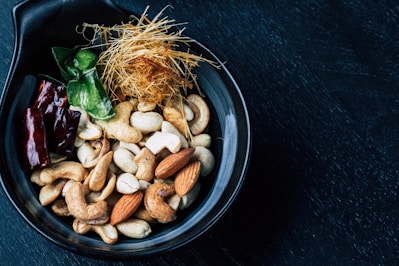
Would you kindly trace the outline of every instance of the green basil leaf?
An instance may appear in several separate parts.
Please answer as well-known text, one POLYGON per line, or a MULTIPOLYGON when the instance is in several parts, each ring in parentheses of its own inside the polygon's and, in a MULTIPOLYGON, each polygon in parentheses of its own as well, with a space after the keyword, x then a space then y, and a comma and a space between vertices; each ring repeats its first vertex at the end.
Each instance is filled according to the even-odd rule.
POLYGON ((68 68, 65 64, 66 62, 72 58, 73 58, 77 51, 76 49, 73 49, 61 47, 52 47, 52 53, 59 68, 61 73, 62 78, 67 81, 71 80, 72 79, 77 76, 78 73, 75 72, 68 68))

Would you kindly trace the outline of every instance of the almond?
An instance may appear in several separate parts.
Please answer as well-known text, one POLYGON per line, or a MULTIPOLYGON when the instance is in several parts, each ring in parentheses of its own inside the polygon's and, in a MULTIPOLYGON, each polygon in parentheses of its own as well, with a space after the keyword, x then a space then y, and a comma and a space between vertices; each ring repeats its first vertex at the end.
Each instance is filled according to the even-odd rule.
POLYGON ((175 190, 177 194, 181 197, 185 195, 193 188, 197 181, 200 173, 200 168, 201 164, 200 161, 194 161, 185 166, 184 168, 179 171, 174 181, 175 190))
POLYGON ((173 154, 171 154, 162 160, 158 165, 155 170, 155 176, 158 178, 167 178, 175 174, 176 173, 186 165, 190 160, 193 154, 195 149, 193 148, 185 148, 178 152, 173 154))
POLYGON ((138 208, 142 202, 143 194, 141 191, 137 191, 131 194, 124 194, 116 203, 112 211, 110 219, 110 223, 111 225, 115 225, 125 220, 131 216, 138 208))

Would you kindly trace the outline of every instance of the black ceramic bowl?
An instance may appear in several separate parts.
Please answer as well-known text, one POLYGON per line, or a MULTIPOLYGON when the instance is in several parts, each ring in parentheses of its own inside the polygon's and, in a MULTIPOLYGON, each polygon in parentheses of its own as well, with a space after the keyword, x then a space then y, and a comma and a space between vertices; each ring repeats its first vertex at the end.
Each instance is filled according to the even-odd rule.
MULTIPOLYGON (((112 25, 128 20, 130 13, 118 7, 109 0, 72 0, 68 1, 56 0, 30 1, 22 2, 13 9, 15 29, 15 43, 14 54, 9 74, 1 96, 0 119, 0 150, 1 184, 9 199, 24 219, 38 232, 51 241, 69 250, 89 255, 115 256, 124 257, 146 255, 168 251, 180 247, 202 234, 219 220, 236 198, 243 184, 250 156, 251 138, 248 114, 243 98, 236 83, 226 68, 216 69, 205 63, 196 69, 199 84, 211 108, 212 119, 208 130, 213 139, 212 149, 217 162, 212 174, 201 181, 202 187, 200 196, 192 206, 178 214, 178 218, 175 222, 155 227, 151 236, 140 240, 122 238, 114 245, 105 244, 97 235, 78 235, 73 231, 71 224, 53 214, 50 209, 41 206, 38 200, 38 187, 29 181, 29 174, 22 169, 22 149, 23 137, 21 127, 23 113, 31 103, 36 94, 35 88, 38 73, 56 76, 58 72, 51 53, 51 46, 69 47, 86 43, 74 28, 84 22, 112 25)), ((221 63, 219 59, 202 44, 194 42, 191 47, 192 50, 211 60, 221 63)))

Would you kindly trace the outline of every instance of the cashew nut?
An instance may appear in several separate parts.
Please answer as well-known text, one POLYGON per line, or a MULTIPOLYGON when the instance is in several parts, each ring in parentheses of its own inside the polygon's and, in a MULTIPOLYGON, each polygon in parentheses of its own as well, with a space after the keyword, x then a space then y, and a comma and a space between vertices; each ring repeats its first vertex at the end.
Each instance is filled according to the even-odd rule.
POLYGON ((104 188, 100 191, 93 191, 89 193, 86 197, 87 201, 90 202, 96 202, 105 200, 111 195, 115 188, 116 184, 116 175, 113 173, 109 171, 108 170, 108 174, 111 175, 107 183, 104 188))
POLYGON ((84 191, 84 187, 82 183, 78 182, 73 182, 70 186, 66 193, 65 197, 65 201, 71 214, 76 218, 84 221, 100 219, 100 218, 105 217, 109 218, 107 203, 106 201, 100 201, 95 203, 87 204, 85 198, 84 191))
POLYGON ((211 145, 211 137, 209 134, 204 133, 197 135, 192 137, 192 138, 189 144, 191 148, 192 147, 195 148, 195 147, 200 146, 207 148, 209 148, 211 145))
POLYGON ((36 185, 42 186, 47 185, 40 180, 40 176, 42 169, 38 169, 33 171, 30 177, 30 181, 33 183, 38 184, 36 185))
POLYGON ((137 106, 137 110, 141 112, 146 112, 153 111, 155 109, 156 105, 156 103, 143 102, 139 102, 137 106))
POLYGON ((135 161, 134 160, 135 157, 133 153, 132 153, 128 150, 123 148, 119 148, 114 152, 113 159, 114 163, 124 172, 134 174, 137 172, 138 167, 135 161))
POLYGON ((150 225, 154 225, 157 224, 157 220, 151 216, 148 210, 142 205, 134 212, 133 217, 139 219, 144 220, 150 224, 150 225))
POLYGON ((59 216, 69 216, 71 215, 66 204, 65 200, 62 198, 60 198, 53 202, 51 208, 54 213, 59 216))
POLYGON ((178 136, 174 134, 170 133, 165 133, 157 131, 150 137, 149 138, 145 144, 145 148, 146 147, 155 155, 159 153, 162 150, 166 148, 167 149, 172 153, 175 153, 179 151, 181 146, 181 142, 178 136))
POLYGON ((148 148, 144 147, 138 155, 134 159, 137 164, 138 168, 137 172, 136 173, 136 178, 140 180, 149 181, 153 180, 155 168, 156 167, 155 156, 148 148))
POLYGON ((206 148, 201 146, 197 146, 192 157, 193 160, 197 160, 201 162, 200 176, 207 176, 213 169, 215 164, 215 160, 214 156, 210 150, 206 148))
POLYGON ((107 175, 107 171, 108 167, 112 160, 114 152, 110 151, 107 153, 102 157, 100 159, 95 167, 90 172, 88 177, 89 181, 89 186, 90 190, 95 191, 99 191, 103 188, 106 181, 107 175))
POLYGON ((147 237, 152 231, 150 226, 149 223, 143 220, 134 218, 131 218, 127 220, 117 224, 116 226, 119 231, 120 232, 127 237, 139 239, 147 237))
POLYGON ((103 133, 101 128, 90 121, 90 118, 87 112, 83 109, 77 106, 70 106, 70 109, 74 111, 79 111, 81 114, 78 127, 77 132, 78 137, 84 140, 92 140, 99 139, 102 135, 103 133))
POLYGON ((93 168, 98 162, 102 156, 107 153, 110 149, 110 144, 107 138, 101 138, 103 139, 98 139, 90 142, 86 142, 84 143, 79 147, 78 147, 76 152, 77 154, 78 160, 82 163, 85 168, 93 168))
POLYGON ((119 141, 118 146, 115 150, 118 148, 122 148, 126 149, 131 152, 135 155, 139 154, 140 150, 141 150, 139 146, 138 145, 134 143, 129 143, 119 141))
POLYGON ((193 135, 197 135, 202 133, 206 128, 208 125, 210 117, 210 111, 208 106, 204 99, 200 96, 196 94, 191 94, 186 97, 186 101, 190 108, 193 110, 194 114, 194 118, 190 121, 188 123, 190 130, 193 135))
POLYGON ((151 184, 151 183, 147 181, 143 180, 138 180, 140 185, 140 189, 138 190, 145 191, 151 184))
POLYGON ((177 194, 176 194, 172 195, 172 196, 168 198, 167 202, 169 206, 173 208, 175 210, 177 210, 179 207, 179 203, 180 205, 181 197, 177 194))
POLYGON ((139 190, 140 189, 140 185, 138 180, 137 179, 133 174, 127 173, 121 173, 117 178, 116 185, 116 189, 119 193, 126 194, 131 194, 139 190))
POLYGON ((41 170, 39 178, 40 179, 40 183, 45 184, 49 184, 53 183, 55 179, 61 178, 70 179, 79 182, 85 179, 88 174, 88 170, 80 163, 72 161, 63 161, 53 165, 49 168, 45 168, 41 170))
POLYGON ((174 125, 179 131, 182 135, 187 136, 188 136, 188 128, 187 121, 183 116, 181 109, 178 105, 178 103, 172 100, 164 107, 163 111, 163 115, 164 119, 174 125))
POLYGON ((185 118, 187 121, 191 121, 194 117, 195 116, 193 111, 191 109, 187 104, 183 103, 183 108, 185 116, 185 118))
POLYGON ((125 101, 118 104, 114 107, 115 115, 114 117, 108 120, 96 120, 95 123, 100 126, 104 129, 105 136, 110 139, 116 139, 120 141, 131 143, 136 143, 140 141, 142 137, 142 134, 140 130, 131 126, 129 123, 130 116, 133 109, 133 105, 127 101, 125 101))
POLYGON ((57 179, 59 180, 55 180, 52 184, 48 184, 44 186, 40 189, 39 196, 39 200, 42 206, 45 206, 51 203, 56 200, 61 193, 63 188, 66 183, 66 179, 57 179))
POLYGON ((195 201, 199 194, 201 188, 201 184, 197 181, 193 188, 185 195, 181 197, 181 200, 179 205, 179 209, 182 210, 187 208, 195 201))
POLYGON ((173 124, 167 121, 163 121, 162 124, 161 131, 165 133, 172 133, 178 136, 181 142, 181 148, 187 148, 188 146, 188 142, 187 140, 173 124))
POLYGON ((130 120, 130 124, 141 131, 143 135, 145 135, 151 132, 159 131, 161 128, 161 126, 163 119, 162 115, 158 113, 153 111, 149 112, 144 112, 136 111, 131 115, 130 120))
POLYGON ((165 198, 174 194, 174 189, 173 185, 168 184, 164 182, 155 182, 146 190, 144 198, 144 204, 146 208, 149 212, 151 216, 155 218, 158 222, 163 223, 167 223, 172 221, 176 219, 175 210, 165 202, 165 198))
POLYGON ((109 223, 101 225, 92 225, 88 224, 83 221, 76 219, 75 219, 73 223, 73 228, 76 233, 81 234, 86 234, 89 230, 96 232, 106 244, 115 244, 118 239, 118 232, 116 228, 110 224, 109 223))

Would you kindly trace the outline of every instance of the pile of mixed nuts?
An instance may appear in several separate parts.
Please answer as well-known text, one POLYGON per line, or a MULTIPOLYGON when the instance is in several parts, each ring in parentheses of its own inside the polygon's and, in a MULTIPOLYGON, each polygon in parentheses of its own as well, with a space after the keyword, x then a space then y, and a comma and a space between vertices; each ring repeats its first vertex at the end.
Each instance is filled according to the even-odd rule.
POLYGON ((206 176, 214 169, 215 159, 210 149, 211 137, 206 132, 210 117, 210 111, 204 99, 196 94, 190 94, 181 102, 172 100, 161 109, 154 104, 140 102, 136 99, 129 99, 118 104, 114 108, 116 116, 108 120, 94 120, 82 109, 72 106, 69 109, 80 113, 78 128, 74 144, 74 153, 76 160, 60 157, 52 160, 51 166, 33 170, 30 180, 40 186, 39 199, 42 206, 50 206, 56 215, 73 217, 73 230, 80 235, 91 231, 96 232, 105 243, 112 244, 116 243, 120 234, 133 238, 144 238, 152 232, 151 227, 159 223, 166 223, 174 221, 178 210, 187 208, 196 199, 201 186, 198 180, 200 176, 206 176))

